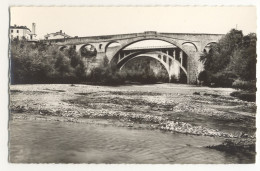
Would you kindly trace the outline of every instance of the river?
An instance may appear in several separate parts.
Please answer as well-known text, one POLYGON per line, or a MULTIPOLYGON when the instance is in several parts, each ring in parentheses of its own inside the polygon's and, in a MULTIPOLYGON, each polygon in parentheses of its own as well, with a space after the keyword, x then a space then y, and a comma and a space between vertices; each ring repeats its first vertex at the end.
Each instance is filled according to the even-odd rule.
POLYGON ((9 161, 13 163, 129 163, 144 164, 149 163, 172 164, 176 163, 181 164, 212 163, 210 164, 239 163, 249 163, 247 156, 239 155, 233 155, 212 149, 205 148, 205 146, 217 144, 222 141, 218 138, 203 136, 197 136, 166 132, 158 130, 138 129, 134 129, 122 127, 117 127, 109 125, 101 125, 81 123, 74 123, 49 121, 13 120, 9 122, 10 139, 9 144, 9 161))

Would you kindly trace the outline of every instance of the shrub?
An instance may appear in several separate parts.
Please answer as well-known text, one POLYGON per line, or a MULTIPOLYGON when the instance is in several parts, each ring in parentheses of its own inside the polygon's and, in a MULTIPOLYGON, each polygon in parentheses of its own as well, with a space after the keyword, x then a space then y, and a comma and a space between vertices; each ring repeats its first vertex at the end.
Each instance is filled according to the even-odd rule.
POLYGON ((116 85, 123 84, 125 81, 125 73, 122 73, 118 71, 114 71, 110 66, 105 67, 101 66, 102 67, 96 67, 91 70, 90 74, 87 79, 87 80, 96 84, 109 85, 116 85))
POLYGON ((185 73, 184 73, 182 69, 180 73, 179 83, 183 83, 186 84, 187 82, 187 77, 185 73))
POLYGON ((210 79, 211 83, 215 83, 215 86, 222 87, 231 87, 236 77, 237 76, 233 73, 224 71, 222 72, 220 72, 216 74, 211 75, 210 77, 211 77, 210 79))
POLYGON ((256 89, 256 82, 254 81, 246 81, 240 80, 236 80, 232 83, 232 87, 236 88, 237 89, 248 90, 255 91, 256 89))
POLYGON ((209 82, 208 74, 207 71, 203 70, 205 71, 201 71, 198 76, 198 80, 201 82, 203 82, 203 84, 207 85, 209 82))
POLYGON ((235 91, 237 92, 232 92, 230 95, 234 97, 236 97, 242 100, 251 102, 255 102, 256 100, 256 94, 255 92, 241 91, 235 91))
POLYGON ((172 75, 171 78, 170 82, 173 83, 177 83, 178 81, 178 80, 175 75, 172 75))
POLYGON ((128 61, 121 71, 125 72, 126 76, 126 80, 130 82, 137 82, 145 84, 150 84, 158 82, 169 82, 169 76, 167 71, 161 63, 154 59, 148 58, 150 57, 146 57, 144 58, 136 58, 128 61))

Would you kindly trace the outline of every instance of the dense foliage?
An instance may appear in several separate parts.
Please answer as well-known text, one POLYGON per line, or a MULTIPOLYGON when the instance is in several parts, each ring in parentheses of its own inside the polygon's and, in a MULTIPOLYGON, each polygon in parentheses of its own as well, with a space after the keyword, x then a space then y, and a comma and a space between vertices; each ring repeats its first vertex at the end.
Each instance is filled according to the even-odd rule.
POLYGON ((169 82, 169 77, 167 72, 163 65, 158 61, 154 59, 148 57, 145 57, 141 58, 135 58, 126 63, 124 67, 123 66, 122 71, 126 73, 126 79, 133 82, 136 81, 142 83, 148 83, 165 82, 169 82))
POLYGON ((40 83, 75 83, 79 82, 86 77, 84 65, 80 57, 76 52, 74 48, 72 47, 63 51, 57 50, 58 48, 54 46, 49 46, 39 43, 30 43, 23 40, 20 41, 16 39, 11 42, 11 84, 17 84, 40 83))
POLYGON ((211 85, 227 87, 232 87, 232 85, 237 88, 250 89, 255 88, 256 74, 256 61, 257 57, 256 52, 256 35, 252 33, 245 36, 243 35, 242 31, 233 29, 228 33, 216 44, 212 44, 208 53, 206 51, 201 57, 201 61, 203 61, 205 66, 205 71, 201 72, 198 79, 208 85, 212 84, 211 85))
POLYGON ((169 80, 167 71, 163 68, 160 63, 155 60, 154 60, 147 58, 138 58, 131 60, 124 66, 122 70, 120 70, 116 67, 115 63, 112 63, 108 64, 108 60, 105 56, 103 64, 99 67, 93 69, 89 77, 88 76, 88 81, 91 81, 95 83, 112 85, 115 84, 122 84, 128 82, 138 82, 144 84, 149 84, 159 82, 168 82, 169 80), (155 73, 153 68, 157 68, 160 72, 155 73))

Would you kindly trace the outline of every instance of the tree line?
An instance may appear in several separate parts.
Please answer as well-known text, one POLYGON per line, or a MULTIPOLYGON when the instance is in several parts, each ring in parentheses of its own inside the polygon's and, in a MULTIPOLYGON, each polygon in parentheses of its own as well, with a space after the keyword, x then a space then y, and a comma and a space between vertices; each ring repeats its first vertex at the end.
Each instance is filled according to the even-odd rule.
MULTIPOLYGON (((86 74, 86 71, 89 70, 88 66, 84 65, 83 58, 90 60, 95 60, 96 51, 88 51, 84 49, 84 54, 80 56, 75 47, 59 50, 58 46, 54 45, 50 46, 42 43, 33 43, 22 40, 15 39, 11 41, 10 56, 10 76, 11 84, 47 84, 56 83, 67 84, 84 83, 95 84, 112 85, 123 84, 127 82, 137 82, 147 84, 159 82, 168 82, 167 72, 163 71, 156 75, 150 65, 151 61, 150 59, 141 59, 137 62, 130 62, 126 65, 124 70, 120 71, 114 62, 109 63, 108 58, 105 56, 101 65, 97 67, 90 69, 90 73, 86 74)), ((159 66, 160 71, 163 66, 159 66)))

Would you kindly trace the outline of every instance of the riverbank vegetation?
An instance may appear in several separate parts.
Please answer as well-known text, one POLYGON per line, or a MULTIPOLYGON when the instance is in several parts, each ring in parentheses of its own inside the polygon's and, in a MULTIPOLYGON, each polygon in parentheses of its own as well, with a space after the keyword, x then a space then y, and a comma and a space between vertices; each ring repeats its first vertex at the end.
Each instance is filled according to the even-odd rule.
POLYGON ((10 47, 11 57, 10 63, 11 65, 10 73, 11 79, 11 84, 19 84, 56 83, 77 83, 85 78, 85 72, 84 65, 80 57, 76 52, 74 48, 72 47, 63 51, 58 50, 58 46, 51 46, 45 45, 41 43, 29 43, 24 40, 20 40, 14 39, 11 43, 11 49, 10 47))
MULTIPOLYGON (((140 59, 136 62, 130 61, 121 72, 114 63, 109 63, 107 57, 103 58, 103 65, 94 68, 84 65, 83 58, 89 53, 85 50, 84 52, 85 56, 81 57, 74 47, 60 50, 56 45, 49 46, 41 43, 34 43, 16 39, 11 41, 11 46, 10 50, 11 54, 10 67, 11 84, 48 84, 53 83, 66 84, 85 83, 107 85, 117 85, 129 82, 134 82, 144 84, 149 84, 159 82, 168 82, 169 80, 167 72, 160 63, 155 60, 144 58, 146 59, 140 59), (161 71, 156 73, 154 71, 155 65, 161 71), (89 74, 85 74, 89 71, 89 74)), ((92 60, 91 58, 86 60, 92 60)))
POLYGON ((244 88, 242 89, 252 88, 252 83, 254 83, 256 79, 256 35, 252 33, 244 36, 242 31, 237 30, 233 29, 223 37, 220 41, 215 44, 211 44, 209 52, 204 52, 200 59, 204 64, 205 71, 200 73, 199 80, 204 82, 207 86, 208 84, 213 83, 217 86, 229 87, 244 88))
POLYGON ((238 89, 239 91, 232 93, 231 96, 237 97, 243 100, 251 101, 255 101, 256 83, 256 64, 257 60, 256 49, 256 34, 252 33, 247 35, 243 35, 242 31, 233 29, 223 37, 220 41, 215 44, 211 44, 209 52, 204 52, 200 59, 204 64, 205 70, 200 73, 198 78, 204 85, 220 87, 232 87, 238 89))

